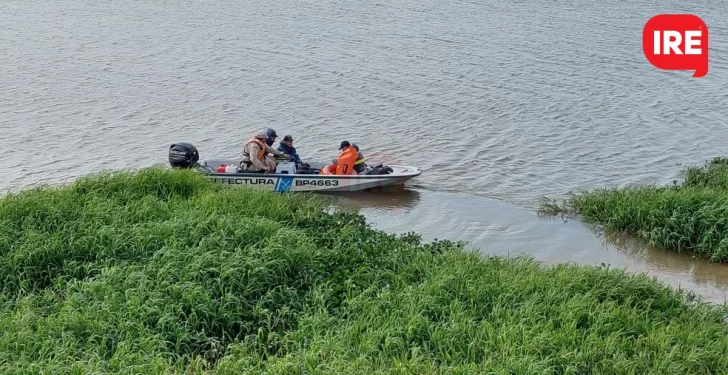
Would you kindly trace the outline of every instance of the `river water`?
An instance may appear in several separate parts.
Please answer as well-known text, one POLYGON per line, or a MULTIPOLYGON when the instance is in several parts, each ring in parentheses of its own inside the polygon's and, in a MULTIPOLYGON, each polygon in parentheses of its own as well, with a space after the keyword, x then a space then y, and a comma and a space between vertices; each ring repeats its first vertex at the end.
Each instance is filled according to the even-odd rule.
POLYGON ((220 0, 150 1, 3 0, 0 4, 0 145, 5 161, 0 169, 0 190, 15 190, 39 183, 57 183, 102 169, 136 168, 166 162, 168 144, 181 141, 195 143, 203 157, 237 157, 245 140, 258 128, 268 126, 294 137, 301 157, 310 160, 333 157, 341 139, 357 142, 370 160, 416 165, 424 171, 406 194, 345 196, 344 202, 358 207, 381 229, 400 232, 415 230, 430 238, 465 239, 485 253, 510 254, 525 253, 545 262, 605 263, 653 275, 673 285, 695 290, 711 301, 722 302, 728 291, 728 267, 625 241, 606 240, 578 222, 538 218, 535 213, 540 196, 559 198, 574 190, 633 184, 666 184, 679 177, 680 164, 695 164, 725 153, 728 136, 728 4, 724 0, 647 2, 606 0, 601 2, 553 1, 300 1, 269 2, 220 0), (690 72, 667 72, 651 67, 642 54, 641 29, 649 18, 660 13, 694 13, 703 18, 710 31, 710 67, 707 77, 693 80, 690 72))

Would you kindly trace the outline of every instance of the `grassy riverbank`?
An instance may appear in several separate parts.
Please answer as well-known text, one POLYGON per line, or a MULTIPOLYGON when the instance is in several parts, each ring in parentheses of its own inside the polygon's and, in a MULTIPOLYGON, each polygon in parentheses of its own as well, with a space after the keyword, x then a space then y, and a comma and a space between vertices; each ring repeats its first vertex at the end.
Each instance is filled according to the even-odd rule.
POLYGON ((625 188, 605 188, 571 194, 570 198, 557 205, 552 201, 545 201, 540 211, 545 214, 559 214, 580 215, 589 221, 597 223, 607 229, 625 231, 636 235, 649 241, 653 245, 679 251, 690 251, 715 261, 728 262, 728 159, 716 158, 701 166, 684 168, 684 182, 670 186, 649 186, 625 188))
POLYGON ((239 190, 222 190, 187 172, 152 169, 139 172, 83 178, 67 188, 29 190, 0 200, 0 373, 75 373, 110 372, 243 374, 248 373, 472 373, 492 371, 500 373, 715 373, 728 369, 728 329, 722 322, 724 309, 688 301, 686 297, 645 277, 629 276, 615 270, 569 266, 543 268, 526 259, 483 258, 465 252, 460 244, 444 241, 423 245, 416 235, 393 236, 370 229, 360 215, 325 212, 316 197, 239 190))

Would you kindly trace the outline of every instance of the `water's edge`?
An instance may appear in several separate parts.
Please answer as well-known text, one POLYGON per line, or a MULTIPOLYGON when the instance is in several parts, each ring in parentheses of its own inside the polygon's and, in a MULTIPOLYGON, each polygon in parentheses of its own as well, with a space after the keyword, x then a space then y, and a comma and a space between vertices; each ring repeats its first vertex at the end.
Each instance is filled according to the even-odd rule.
POLYGON ((345 209, 355 209, 365 216, 372 226, 390 233, 417 232, 426 241, 445 239, 468 242, 468 248, 486 255, 494 255, 507 257, 526 256, 548 265, 567 263, 623 269, 634 274, 645 273, 672 287, 686 289, 694 292, 709 302, 721 304, 728 300, 728 266, 689 254, 649 246, 647 242, 628 234, 617 232, 603 232, 594 225, 575 218, 568 218, 540 216, 536 211, 498 200, 467 194, 431 191, 418 188, 409 189, 402 193, 353 193, 329 195, 335 202, 345 209))

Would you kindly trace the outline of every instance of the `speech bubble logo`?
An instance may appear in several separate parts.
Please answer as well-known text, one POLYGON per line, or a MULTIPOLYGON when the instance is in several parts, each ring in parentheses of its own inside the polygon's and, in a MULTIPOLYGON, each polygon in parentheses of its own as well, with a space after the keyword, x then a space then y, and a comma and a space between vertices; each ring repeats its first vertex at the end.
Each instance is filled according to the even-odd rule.
POLYGON ((647 60, 655 67, 665 70, 694 70, 693 78, 704 77, 708 71, 708 28, 701 18, 691 14, 659 14, 648 20, 643 29, 643 51, 647 60))

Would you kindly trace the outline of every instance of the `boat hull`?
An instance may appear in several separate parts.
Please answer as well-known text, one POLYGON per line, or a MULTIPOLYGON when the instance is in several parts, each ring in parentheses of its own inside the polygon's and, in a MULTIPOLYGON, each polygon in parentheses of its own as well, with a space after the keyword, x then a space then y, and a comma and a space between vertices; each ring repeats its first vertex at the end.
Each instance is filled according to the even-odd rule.
POLYGON ((283 192, 345 192, 360 191, 389 186, 402 185, 413 177, 388 177, 359 179, 355 178, 338 178, 330 176, 306 175, 264 175, 258 174, 254 175, 248 174, 211 174, 207 177, 220 184, 232 187, 244 187, 283 192))
MULTIPOLYGON (((310 174, 283 174, 273 173, 269 174, 255 173, 232 173, 206 172, 206 177, 217 183, 234 188, 250 188, 281 192, 348 192, 361 191, 396 186, 403 186, 405 182, 420 175, 421 171, 417 168, 408 166, 392 166, 394 173, 383 175, 332 175, 310 174)), ((220 165, 221 161, 214 161, 209 163, 202 163, 209 166, 220 165)))

